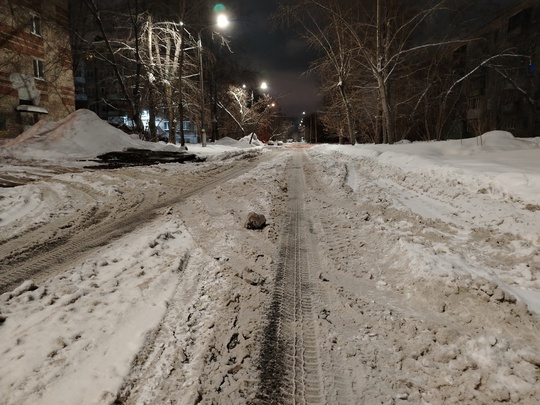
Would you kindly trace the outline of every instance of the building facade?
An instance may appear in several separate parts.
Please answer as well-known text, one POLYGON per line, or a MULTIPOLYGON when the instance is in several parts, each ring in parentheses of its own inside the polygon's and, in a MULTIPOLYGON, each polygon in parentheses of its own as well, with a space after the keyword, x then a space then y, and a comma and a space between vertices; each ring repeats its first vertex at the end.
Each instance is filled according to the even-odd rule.
POLYGON ((75 110, 73 70, 68 28, 69 24, 68 4, 67 0, 0 0, 0 138, 14 138, 42 118, 55 121, 63 118, 75 110))
POLYGON ((540 136, 540 120, 539 116, 540 98, 540 78, 538 70, 540 55, 538 44, 540 37, 540 4, 538 0, 524 0, 507 10, 469 36, 470 42, 455 49, 453 56, 453 70, 459 75, 469 75, 465 81, 463 92, 464 100, 458 124, 454 126, 452 137, 475 136, 491 130, 505 130, 517 137, 529 137, 540 136))

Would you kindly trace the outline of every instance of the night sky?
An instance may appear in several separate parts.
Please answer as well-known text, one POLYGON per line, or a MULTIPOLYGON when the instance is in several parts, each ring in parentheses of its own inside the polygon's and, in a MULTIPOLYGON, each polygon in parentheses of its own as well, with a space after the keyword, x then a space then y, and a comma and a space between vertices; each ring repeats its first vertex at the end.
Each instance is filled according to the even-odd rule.
MULTIPOLYGON (((321 107, 320 97, 317 93, 314 77, 301 77, 302 73, 309 68, 309 64, 316 56, 315 52, 309 49, 301 37, 291 29, 276 27, 269 19, 278 7, 279 0, 223 0, 232 23, 226 32, 231 41, 231 48, 240 61, 256 70, 260 79, 268 82, 270 95, 276 98, 282 110, 286 115, 300 117, 304 111, 308 114, 315 111, 321 107)), ((453 0, 450 4, 462 12, 453 15, 454 21, 466 31, 477 28, 501 11, 518 2, 518 0, 453 0)), ((423 0, 429 5, 436 2, 432 0, 423 0)), ((446 14, 445 21, 453 20, 446 14)))
POLYGON ((278 0, 231 0, 223 3, 227 8, 227 12, 232 22, 227 33, 231 41, 231 47, 236 56, 244 63, 258 72, 258 80, 268 82, 270 96, 275 97, 282 110, 286 115, 300 117, 303 111, 307 113, 317 110, 319 106, 319 100, 313 78, 301 78, 302 73, 308 69, 310 61, 315 57, 314 52, 310 50, 302 39, 292 31, 276 27, 269 21, 269 17, 277 10, 278 0))

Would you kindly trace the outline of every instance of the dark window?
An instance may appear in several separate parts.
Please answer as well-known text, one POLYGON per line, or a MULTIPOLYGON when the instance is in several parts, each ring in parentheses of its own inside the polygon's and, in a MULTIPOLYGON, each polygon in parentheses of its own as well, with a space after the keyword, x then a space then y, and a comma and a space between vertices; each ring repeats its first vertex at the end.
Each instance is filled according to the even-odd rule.
POLYGON ((37 78, 44 79, 44 63, 42 60, 34 59, 34 77, 37 78))
POLYGON ((42 24, 41 17, 40 17, 36 15, 31 15, 31 33, 35 35, 41 36, 42 34, 42 24))
POLYGON ((499 30, 496 30, 492 32, 492 38, 493 44, 497 45, 499 41, 499 30))
POLYGON ((469 109, 476 109, 479 107, 480 101, 480 97, 471 97, 470 99, 469 97, 468 103, 469 109))
POLYGON ((0 131, 6 131, 7 129, 7 121, 5 117, 0 117, 0 131))
POLYGON ((457 49, 453 52, 453 65, 454 69, 464 69, 466 65, 467 55, 467 45, 463 45, 457 49))
POLYGON ((532 8, 528 8, 521 11, 509 18, 508 23, 508 32, 514 32, 518 33, 522 31, 522 28, 528 27, 531 19, 532 13, 532 8))
POLYGON ((531 22, 533 23, 537 21, 540 17, 540 5, 537 5, 533 7, 532 15, 531 18, 531 22))

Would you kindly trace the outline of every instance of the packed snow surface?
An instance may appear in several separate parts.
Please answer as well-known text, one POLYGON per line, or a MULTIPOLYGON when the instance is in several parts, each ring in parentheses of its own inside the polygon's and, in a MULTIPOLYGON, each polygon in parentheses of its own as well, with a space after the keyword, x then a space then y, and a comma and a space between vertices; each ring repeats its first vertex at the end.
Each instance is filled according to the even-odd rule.
MULTIPOLYGON (((139 141, 108 125, 89 111, 79 110, 58 123, 40 122, 23 134, 2 144, 0 178, 20 180, 21 186, 0 189, 0 233, 5 241, 89 205, 104 206, 109 201, 120 201, 128 188, 159 187, 161 177, 180 178, 243 153, 277 154, 271 161, 202 197, 196 197, 72 264, 71 270, 37 284, 30 280, 0 297, 0 404, 74 404, 113 403, 132 374, 136 357, 147 348, 157 330, 177 326, 174 341, 160 340, 163 357, 137 391, 138 403, 158 402, 159 382, 185 365, 182 385, 172 397, 184 404, 197 399, 203 379, 199 378, 204 351, 218 352, 225 346, 245 350, 242 366, 249 371, 250 333, 240 334, 239 343, 227 334, 228 323, 216 321, 215 313, 228 310, 239 296, 250 298, 241 308, 253 329, 263 317, 265 298, 260 298, 262 280, 273 278, 266 263, 258 273, 251 270, 269 257, 278 224, 272 223, 270 197, 287 188, 281 183, 288 157, 296 151, 279 146, 265 147, 249 145, 249 136, 241 140, 223 139, 206 147, 188 144, 189 152, 210 158, 208 163, 193 166, 177 164, 130 169, 129 174, 100 171, 69 170, 80 160, 92 159, 99 154, 131 148, 159 149, 176 146, 139 141), (257 209, 269 216, 271 225, 263 232, 246 235, 240 224, 246 213, 257 209), (166 362, 166 354, 175 350, 175 345, 183 346, 183 363, 166 362), (173 322, 168 323, 179 302, 189 309, 189 323, 182 315, 182 306, 173 322), (211 332, 222 327, 225 343, 209 338, 211 332), (235 299, 229 289, 239 291, 235 299)), ((305 180, 325 182, 325 190, 309 198, 326 198, 327 210, 313 214, 327 231, 344 222, 332 241, 320 242, 323 252, 326 242, 335 253, 340 234, 351 238, 342 243, 369 244, 369 234, 379 232, 391 241, 380 258, 375 249, 363 259, 385 264, 365 276, 375 287, 365 295, 377 297, 394 287, 408 297, 438 295, 437 284, 454 291, 439 313, 450 313, 451 305, 460 305, 458 292, 467 286, 476 291, 490 291, 478 310, 488 310, 490 305, 514 305, 516 299, 523 320, 528 309, 536 318, 540 312, 540 138, 516 139, 509 132, 493 131, 474 139, 385 145, 316 145, 306 152, 323 174, 305 180), (346 192, 365 205, 377 200, 391 216, 376 223, 373 213, 358 213, 371 228, 364 231, 347 228, 347 220, 331 209, 332 197, 346 192), (467 243, 487 243, 468 257, 467 243), (495 258, 488 266, 478 255, 495 258), (435 232, 429 227, 434 223, 446 224, 435 232), (411 225, 412 218, 418 218, 421 225, 411 225)), ((424 386, 426 392, 434 392, 453 385, 463 394, 458 374, 472 381, 471 392, 483 385, 491 387, 487 397, 526 403, 540 403, 531 397, 537 388, 540 347, 514 347, 507 340, 478 332, 459 342, 460 334, 436 338, 445 344, 433 349, 432 358, 424 349, 399 363, 411 376, 412 386, 424 386), (438 383, 414 380, 420 367, 435 367, 440 361, 458 373, 438 383)), ((343 364, 359 369, 367 364, 358 348, 366 338, 376 348, 378 337, 389 333, 421 344, 423 332, 418 329, 375 331, 395 321, 390 313, 368 327, 366 310, 354 312, 357 299, 343 310, 343 339, 335 328, 321 345, 348 351, 343 364)), ((340 293, 353 295, 357 279, 342 269, 334 274, 322 272, 316 279, 341 285, 340 293)), ((399 403, 417 398, 405 388, 392 396, 399 403)), ((340 325, 338 309, 326 318, 333 329, 340 325)), ((511 325, 511 309, 501 309, 501 318, 511 325)), ((229 378, 232 396, 241 384, 229 378)), ((369 379, 351 371, 347 378, 369 379)), ((236 326, 243 321, 226 319, 236 326)), ((381 356, 386 345, 377 348, 381 356)))

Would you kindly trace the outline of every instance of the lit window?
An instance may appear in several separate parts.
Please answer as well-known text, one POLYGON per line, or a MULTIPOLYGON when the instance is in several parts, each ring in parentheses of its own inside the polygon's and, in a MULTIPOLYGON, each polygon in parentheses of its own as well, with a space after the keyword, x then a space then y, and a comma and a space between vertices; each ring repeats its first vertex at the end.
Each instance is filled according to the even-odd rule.
POLYGON ((34 59, 33 64, 34 62, 34 77, 37 78, 44 79, 44 63, 42 60, 34 59))
POLYGON ((31 33, 35 35, 41 36, 42 34, 42 24, 41 17, 40 17, 36 15, 32 15, 31 18, 31 33))

